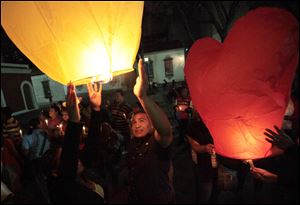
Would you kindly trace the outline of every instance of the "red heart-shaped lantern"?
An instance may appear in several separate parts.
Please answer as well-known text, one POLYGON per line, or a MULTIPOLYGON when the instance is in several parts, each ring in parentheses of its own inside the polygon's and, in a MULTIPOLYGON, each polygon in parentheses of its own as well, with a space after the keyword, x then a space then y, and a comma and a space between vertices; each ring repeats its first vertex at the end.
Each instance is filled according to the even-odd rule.
POLYGON ((196 41, 189 51, 184 70, 193 103, 212 135, 217 153, 223 156, 238 159, 258 159, 270 156, 271 144, 266 141, 263 133, 265 128, 272 128, 275 124, 280 128, 290 95, 291 86, 298 63, 298 22, 292 14, 285 10, 277 8, 257 8, 238 20, 234 25, 223 44, 211 38, 204 38, 196 41))

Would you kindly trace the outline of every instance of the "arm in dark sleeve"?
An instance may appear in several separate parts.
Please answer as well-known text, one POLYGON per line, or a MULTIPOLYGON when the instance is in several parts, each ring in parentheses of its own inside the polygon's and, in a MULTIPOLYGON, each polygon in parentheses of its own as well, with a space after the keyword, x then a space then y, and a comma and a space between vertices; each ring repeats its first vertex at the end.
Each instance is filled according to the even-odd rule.
POLYGON ((103 110, 97 111, 92 110, 89 130, 88 135, 86 147, 89 143, 92 143, 94 138, 95 140, 100 134, 100 127, 103 120, 102 111, 103 110))
POLYGON ((293 147, 286 151, 286 152, 283 157, 282 161, 283 161, 282 167, 278 173, 278 183, 283 184, 281 185, 293 186, 297 187, 299 184, 299 166, 298 159, 299 161, 298 152, 298 148, 297 146, 293 146, 293 147))
POLYGON ((86 140, 84 149, 81 151, 83 151, 83 155, 87 166, 91 166, 93 161, 95 161, 98 155, 97 152, 99 151, 101 143, 101 135, 100 128, 102 123, 106 120, 105 115, 105 114, 102 109, 99 111, 92 110, 91 117, 90 125, 87 139, 86 140))
POLYGON ((75 180, 77 171, 78 157, 80 138, 80 137, 82 130, 82 124, 80 123, 76 123, 69 121, 66 129, 65 138, 63 143, 60 164, 59 166, 60 176, 62 180, 73 181, 75 180))

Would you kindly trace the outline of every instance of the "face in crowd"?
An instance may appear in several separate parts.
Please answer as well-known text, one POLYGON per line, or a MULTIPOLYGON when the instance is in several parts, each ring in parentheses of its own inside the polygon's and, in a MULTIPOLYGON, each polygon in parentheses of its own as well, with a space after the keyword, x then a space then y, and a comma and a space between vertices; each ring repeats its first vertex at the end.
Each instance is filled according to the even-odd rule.
POLYGON ((68 121, 69 117, 69 115, 67 111, 62 111, 62 117, 64 121, 68 121))
POLYGON ((117 92, 114 94, 114 101, 118 104, 122 104, 120 103, 124 102, 124 96, 121 94, 123 93, 117 92))
POLYGON ((132 117, 131 124, 131 130, 134 137, 143 137, 152 132, 153 131, 153 127, 151 122, 148 117, 146 113, 137 113, 132 117))
POLYGON ((51 119, 55 119, 59 114, 59 108, 57 107, 50 107, 49 111, 49 115, 51 119))
POLYGON ((181 91, 181 96, 184 98, 188 97, 188 89, 186 88, 182 88, 181 91))

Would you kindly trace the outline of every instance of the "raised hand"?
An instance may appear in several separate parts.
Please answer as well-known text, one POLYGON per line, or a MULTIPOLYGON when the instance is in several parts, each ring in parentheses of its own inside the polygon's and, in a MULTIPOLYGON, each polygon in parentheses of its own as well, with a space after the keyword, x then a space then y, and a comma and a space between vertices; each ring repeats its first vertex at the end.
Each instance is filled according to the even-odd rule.
POLYGON ((291 138, 282 130, 281 130, 276 126, 274 126, 276 132, 273 131, 269 129, 264 129, 267 131, 263 133, 268 137, 265 139, 273 145, 276 146, 281 149, 284 150, 286 150, 291 147, 295 144, 291 138))
POLYGON ((144 69, 143 62, 143 61, 140 57, 138 64, 138 72, 139 76, 137 77, 135 87, 134 85, 134 90, 133 90, 136 97, 141 98, 147 95, 148 81, 146 73, 144 69))
POLYGON ((207 144, 206 146, 205 144, 206 152, 208 152, 206 153, 213 154, 214 149, 214 145, 212 144, 207 144))
POLYGON ((88 83, 87 86, 87 88, 91 105, 94 110, 96 111, 100 111, 101 107, 102 97, 101 98, 102 90, 102 84, 100 83, 99 89, 97 83, 88 83))
POLYGON ((255 167, 250 169, 251 173, 254 177, 255 178, 263 181, 270 182, 276 182, 278 177, 277 175, 270 172, 264 169, 259 168, 255 167))
POLYGON ((77 102, 78 102, 77 96, 75 88, 75 85, 70 82, 67 86, 67 99, 66 104, 67 110, 69 114, 69 120, 75 122, 79 122, 80 120, 80 114, 79 107, 77 102))

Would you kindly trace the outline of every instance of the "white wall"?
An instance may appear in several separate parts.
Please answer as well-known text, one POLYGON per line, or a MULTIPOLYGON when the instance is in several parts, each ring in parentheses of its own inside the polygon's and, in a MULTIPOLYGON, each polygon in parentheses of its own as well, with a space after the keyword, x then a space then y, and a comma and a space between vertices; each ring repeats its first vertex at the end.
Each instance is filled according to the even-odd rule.
MULTIPOLYGON (((37 103, 39 106, 42 105, 46 105, 50 103, 48 98, 45 98, 44 92, 43 90, 42 81, 49 80, 49 84, 52 95, 52 102, 65 101, 65 97, 67 93, 67 86, 66 86, 55 81, 45 75, 38 75, 36 76, 32 76, 31 78, 33 86, 35 96, 36 96, 37 103)), ((108 83, 103 85, 103 90, 107 90, 118 89, 122 88, 122 84, 125 80, 125 78, 121 75, 122 76, 117 76, 115 81, 108 83)), ((76 86, 76 91, 78 95, 87 93, 86 85, 76 86)))
MULTIPOLYGON (((121 75, 119 76, 114 77, 114 80, 108 83, 104 84, 103 85, 102 89, 105 91, 109 90, 120 89, 122 88, 122 84, 124 81, 125 80, 123 76, 121 75)), ((86 85, 78 85, 80 86, 76 86, 76 93, 79 94, 83 94, 87 93, 87 90, 86 85)), ((64 88, 64 94, 67 95, 67 86, 63 86, 64 88)))
POLYGON ((32 76, 31 78, 33 86, 34 91, 38 105, 42 105, 49 104, 49 99, 45 97, 42 84, 42 81, 49 80, 49 84, 52 95, 53 96, 52 99, 53 102, 63 101, 65 100, 65 96, 64 85, 52 80, 52 79, 45 75, 38 75, 36 76, 32 76))
POLYGON ((1 87, 1 107, 6 107, 7 106, 6 103, 2 89, 1 87))
MULTIPOLYGON (((169 83, 173 80, 178 81, 184 81, 184 70, 183 72, 185 61, 184 48, 180 48, 176 49, 147 53, 143 56, 150 58, 153 62, 154 82, 162 84, 164 79, 166 79, 169 83), (167 56, 173 58, 173 62, 174 76, 171 78, 165 78, 165 71, 164 60, 167 56)), ((31 76, 34 91, 37 101, 38 105, 44 105, 49 104, 49 99, 45 98, 44 92, 43 90, 42 81, 49 80, 50 89, 53 97, 52 102, 65 101, 65 97, 67 93, 67 87, 57 82, 52 80, 52 79, 45 75, 31 76)), ((113 81, 103 85, 103 90, 105 91, 110 90, 121 89, 125 90, 124 85, 126 79, 123 74, 116 77, 113 81)), ((78 95, 87 93, 86 84, 81 86, 77 86, 76 90, 78 95)), ((134 67, 137 66, 135 62, 134 67)))
POLYGON ((162 80, 166 79, 169 83, 173 80, 177 81, 183 81, 184 79, 184 67, 185 61, 184 48, 178 48, 180 49, 175 49, 162 51, 158 51, 144 54, 144 58, 150 58, 153 62, 153 69, 154 77, 153 81, 160 84, 165 82, 162 80), (164 59, 168 56, 172 58, 173 58, 173 62, 174 76, 171 78, 166 78, 165 76, 165 72, 164 59))

